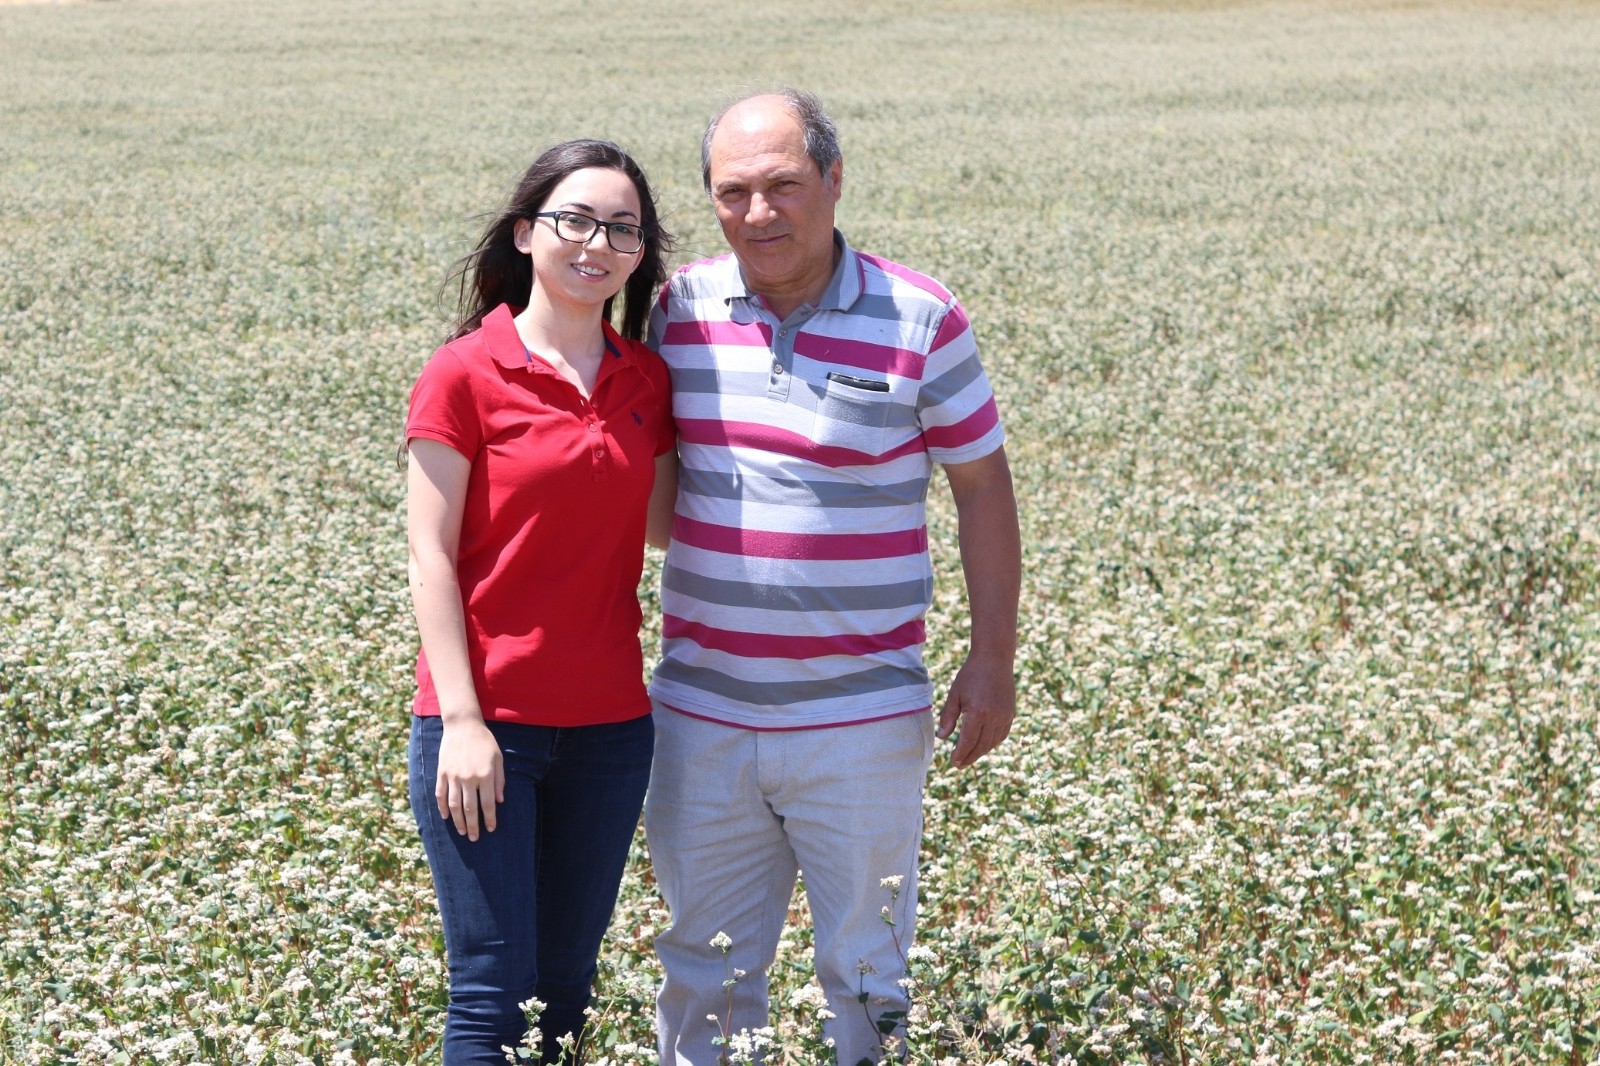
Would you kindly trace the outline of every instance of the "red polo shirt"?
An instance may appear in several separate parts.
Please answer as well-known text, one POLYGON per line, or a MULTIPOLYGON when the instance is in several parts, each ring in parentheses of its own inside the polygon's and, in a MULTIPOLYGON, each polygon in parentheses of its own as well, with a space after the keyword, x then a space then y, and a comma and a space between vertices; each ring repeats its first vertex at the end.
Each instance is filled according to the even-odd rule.
MULTIPOLYGON (((606 325, 607 351, 589 400, 551 366, 525 350, 507 305, 486 315, 481 328, 440 348, 426 364, 411 393, 405 436, 441 441, 472 460, 457 560, 474 682, 485 719, 558 726, 616 722, 644 715, 651 709, 644 688, 637 589, 642 567, 646 503, 653 484, 655 458, 673 445, 669 377, 659 358, 643 345, 622 340, 606 325)), ((419 654, 414 714, 437 715, 440 708, 425 656, 419 654)))

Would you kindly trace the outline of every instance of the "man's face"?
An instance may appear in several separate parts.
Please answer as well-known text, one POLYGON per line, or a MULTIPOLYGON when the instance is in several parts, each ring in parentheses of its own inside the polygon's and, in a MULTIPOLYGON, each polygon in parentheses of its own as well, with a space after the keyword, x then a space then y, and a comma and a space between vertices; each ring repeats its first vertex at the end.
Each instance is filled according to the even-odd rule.
POLYGON ((710 193, 725 238, 740 262, 748 287, 768 298, 783 315, 802 302, 815 302, 826 288, 834 269, 833 235, 835 208, 841 193, 841 169, 837 162, 825 177, 804 150, 803 134, 798 122, 783 103, 760 97, 742 103, 726 114, 713 135, 710 154, 710 193))

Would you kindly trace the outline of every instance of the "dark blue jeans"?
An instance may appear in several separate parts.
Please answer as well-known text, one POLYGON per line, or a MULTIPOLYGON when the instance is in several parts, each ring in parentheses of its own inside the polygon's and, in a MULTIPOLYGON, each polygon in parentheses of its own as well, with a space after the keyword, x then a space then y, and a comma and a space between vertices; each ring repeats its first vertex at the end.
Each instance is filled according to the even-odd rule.
POLYGON ((653 719, 648 715, 623 723, 562 728, 495 723, 488 725, 500 744, 506 776, 505 803, 497 810, 497 829, 472 842, 438 814, 434 794, 442 726, 439 718, 413 717, 409 758, 409 783, 412 807, 432 872, 445 936, 450 988, 443 1057, 445 1066, 505 1066, 504 1046, 516 1046, 528 1028, 519 1004, 535 997, 547 1006, 538 1024, 545 1038, 543 1063, 557 1061, 561 1034, 581 1032, 602 938, 609 922, 649 778, 654 738, 653 719))

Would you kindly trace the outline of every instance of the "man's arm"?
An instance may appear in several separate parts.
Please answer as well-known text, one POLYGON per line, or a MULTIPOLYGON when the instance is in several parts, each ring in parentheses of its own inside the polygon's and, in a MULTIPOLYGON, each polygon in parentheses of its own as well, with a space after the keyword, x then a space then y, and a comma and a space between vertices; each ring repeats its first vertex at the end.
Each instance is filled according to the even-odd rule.
POLYGON ((1015 712, 1014 666, 1021 573, 1021 544, 1016 502, 1008 463, 1003 447, 980 459, 944 466, 957 509, 959 546, 971 614, 971 643, 968 656, 953 681, 940 716, 938 735, 944 739, 961 726, 951 763, 960 769, 971 765, 1001 743, 1009 732, 1015 712))

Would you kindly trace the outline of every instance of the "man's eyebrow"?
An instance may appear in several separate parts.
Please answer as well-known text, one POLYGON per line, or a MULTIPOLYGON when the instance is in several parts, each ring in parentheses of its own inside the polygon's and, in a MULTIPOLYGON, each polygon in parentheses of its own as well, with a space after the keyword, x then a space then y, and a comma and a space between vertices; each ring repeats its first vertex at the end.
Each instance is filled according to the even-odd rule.
POLYGON ((754 180, 746 178, 728 178, 712 184, 713 192, 742 189, 755 185, 771 185, 786 181, 798 181, 806 179, 807 173, 803 168, 779 170, 764 174, 754 180))
MULTIPOLYGON (((575 201, 567 201, 555 209, 572 209, 581 211, 597 218, 599 213, 593 206, 586 203, 575 201)), ((626 208, 613 213, 612 218, 626 217, 639 218, 636 213, 626 208)))

